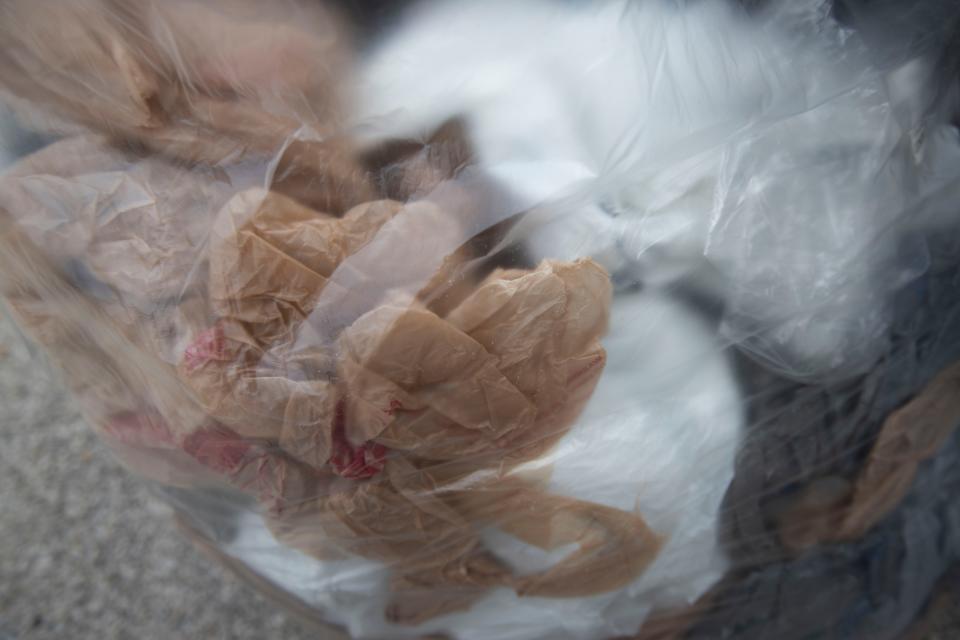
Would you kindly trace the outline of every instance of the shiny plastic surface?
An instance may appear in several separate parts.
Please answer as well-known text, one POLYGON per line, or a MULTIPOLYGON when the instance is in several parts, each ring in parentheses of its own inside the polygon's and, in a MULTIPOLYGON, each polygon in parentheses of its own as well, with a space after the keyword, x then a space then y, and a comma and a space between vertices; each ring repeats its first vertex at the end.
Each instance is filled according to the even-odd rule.
POLYGON ((0 180, 0 290, 8 310, 68 384, 92 425, 130 470, 153 483, 197 542, 296 611, 354 638, 550 639, 661 638, 895 638, 908 629, 960 555, 960 441, 960 138, 953 124, 956 8, 928 1, 928 15, 890 2, 466 1, 408 3, 222 0, 13 0, 0 5, 0 90, 9 112, 2 130, 6 168, 0 180))

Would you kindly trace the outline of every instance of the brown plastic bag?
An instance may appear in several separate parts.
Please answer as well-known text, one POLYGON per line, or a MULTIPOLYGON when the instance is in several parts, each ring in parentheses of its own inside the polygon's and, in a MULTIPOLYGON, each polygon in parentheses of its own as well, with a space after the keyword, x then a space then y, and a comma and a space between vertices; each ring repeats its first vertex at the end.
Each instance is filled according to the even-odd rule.
MULTIPOLYGON (((22 101, 42 105, 56 118, 192 163, 224 165, 249 157, 278 160, 269 183, 326 211, 339 212, 373 197, 368 178, 346 141, 333 135, 341 111, 340 84, 351 64, 349 31, 337 15, 320 2, 292 1, 276 4, 251 1, 141 0, 87 0, 65 3, 54 0, 15 0, 0 7, 0 87, 22 101)), ((32 119, 42 124, 39 114, 29 111, 32 119)))

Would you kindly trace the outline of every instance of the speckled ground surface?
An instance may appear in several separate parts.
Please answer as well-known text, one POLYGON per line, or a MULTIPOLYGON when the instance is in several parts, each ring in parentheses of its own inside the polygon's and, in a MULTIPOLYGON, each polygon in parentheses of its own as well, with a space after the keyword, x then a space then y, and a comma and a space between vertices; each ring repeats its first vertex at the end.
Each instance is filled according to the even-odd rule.
POLYGON ((296 640, 317 637, 194 548, 179 533, 164 506, 115 462, 82 420, 55 379, 29 357, 7 320, 0 321, 0 640, 175 640, 216 639, 296 640))

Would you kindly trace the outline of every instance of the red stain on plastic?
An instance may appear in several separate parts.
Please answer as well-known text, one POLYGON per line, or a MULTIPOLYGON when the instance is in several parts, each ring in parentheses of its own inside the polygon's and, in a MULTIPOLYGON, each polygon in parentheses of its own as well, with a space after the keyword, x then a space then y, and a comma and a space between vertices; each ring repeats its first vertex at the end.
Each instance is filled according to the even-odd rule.
POLYGON ((206 468, 231 478, 232 482, 245 491, 255 494, 271 513, 280 514, 286 507, 286 492, 287 478, 292 469, 291 463, 282 456, 276 454, 222 426, 216 426, 200 430, 187 437, 183 444, 183 449, 206 468))
POLYGON ((226 343, 222 328, 219 324, 200 333, 194 341, 184 351, 184 361, 188 370, 192 371, 212 360, 226 360, 226 343))
POLYGON ((238 435, 226 429, 220 428, 210 428, 197 431, 189 435, 183 442, 183 450, 207 468, 223 474, 230 475, 234 474, 241 470, 251 452, 251 445, 242 441, 238 435))
POLYGON ((380 444, 369 441, 357 446, 352 445, 346 438, 345 429, 346 418, 344 405, 341 401, 337 406, 333 434, 333 450, 330 460, 330 464, 336 474, 348 479, 362 480, 374 477, 384 469, 386 461, 387 448, 380 444))
POLYGON ((389 416, 393 416, 399 411, 403 409, 402 404, 399 400, 394 399, 390 401, 389 408, 383 410, 389 416))
POLYGON ((133 446, 161 448, 173 448, 175 444, 173 435, 165 422, 160 418, 154 415, 126 412, 113 415, 104 427, 107 433, 113 438, 120 443, 133 446))

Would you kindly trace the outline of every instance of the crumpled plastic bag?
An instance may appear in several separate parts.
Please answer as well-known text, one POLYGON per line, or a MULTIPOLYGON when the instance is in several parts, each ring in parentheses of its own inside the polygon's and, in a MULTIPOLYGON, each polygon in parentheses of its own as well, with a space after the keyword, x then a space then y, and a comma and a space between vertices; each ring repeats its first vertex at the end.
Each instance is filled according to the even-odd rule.
MULTIPOLYGON (((611 328, 603 342, 608 352, 606 367, 580 419, 548 453, 520 464, 514 474, 532 480, 553 495, 626 511, 636 506, 663 543, 652 563, 624 588, 588 597, 550 598, 519 596, 511 589, 493 589, 461 611, 428 620, 413 628, 390 625, 382 613, 393 600, 388 566, 351 557, 334 560, 334 549, 317 549, 323 540, 313 537, 313 556, 325 553, 332 558, 321 563, 288 548, 280 552, 264 542, 271 535, 262 525, 244 524, 240 538, 224 543, 224 553, 249 564, 280 585, 303 606, 336 612, 329 620, 344 627, 354 637, 419 637, 425 634, 454 632, 460 638, 523 637, 596 638, 633 634, 653 610, 671 611, 696 599, 730 569, 720 542, 717 514, 735 466, 738 438, 743 428, 740 394, 729 363, 715 348, 713 331, 682 304, 663 296, 637 293, 615 301, 611 309, 611 328)), ((482 543, 518 576, 535 574, 554 566, 572 550, 568 544, 549 552, 501 527, 482 531, 482 543)), ((309 530, 303 525, 298 532, 306 537, 309 530)), ((486 491, 500 499, 502 492, 486 491)), ((588 580, 581 572, 578 583, 588 580)))
POLYGON ((952 60, 945 27, 925 40, 899 40, 857 0, 686 3, 430 2, 344 9, 322 0, 10 1, 0 6, 0 92, 40 146, 0 176, 0 291, 9 312, 55 365, 101 437, 133 471, 151 480, 205 547, 295 610, 361 638, 539 639, 766 637, 892 637, 907 627, 957 557, 955 364, 960 358, 957 221, 959 139, 948 112, 951 91, 935 75, 952 60))
MULTIPOLYGON (((217 474, 262 501, 278 537, 323 558, 332 549, 374 558, 395 568, 398 597, 388 615, 409 625, 468 605, 491 586, 513 585, 519 594, 558 597, 609 591, 636 577, 656 554, 660 542, 640 518, 627 512, 545 493, 537 484, 503 477, 505 466, 538 457, 562 435, 582 409, 602 371, 605 355, 595 340, 605 331, 610 292, 607 274, 593 262, 545 263, 535 270, 494 271, 443 319, 424 307, 380 305, 346 328, 334 344, 288 352, 329 277, 348 256, 359 251, 404 205, 388 200, 358 206, 338 218, 316 212, 283 195, 255 189, 238 192, 212 217, 205 209, 226 197, 227 180, 217 197, 200 199, 195 211, 176 198, 199 195, 189 188, 202 174, 180 181, 175 167, 115 154, 96 139, 74 139, 32 156, 9 173, 8 210, 33 213, 27 236, 10 240, 21 250, 40 245, 55 250, 46 271, 31 274, 47 286, 56 280, 76 298, 100 292, 116 317, 100 318, 105 342, 116 341, 131 351, 155 349, 156 370, 172 388, 175 394, 142 415, 149 392, 126 394, 127 403, 77 387, 105 416, 104 431, 122 445, 184 453, 208 473, 179 470, 186 479, 208 482, 217 474), (540 576, 516 577, 481 546, 476 523, 499 525, 540 547, 582 544, 582 551, 540 576), (191 320, 174 326, 174 343, 183 350, 179 363, 162 362, 171 349, 139 334, 124 312, 133 301, 158 316, 179 310, 191 320), (193 289, 149 289, 155 263, 178 271, 160 274, 164 283, 203 277, 193 289), (144 246, 129 268, 120 259, 100 259, 102 244, 144 246), (321 487, 336 476, 355 481, 381 476, 378 481, 326 497, 321 487), (90 278, 77 280, 58 273, 73 261, 82 261, 90 278), (472 491, 454 490, 450 498, 428 497, 464 481, 478 485, 472 491), (422 526, 421 538, 396 546, 393 539, 422 526), (442 476, 433 477, 430 460, 449 462, 442 476), (127 166, 127 172, 99 172, 98 165, 127 166), (404 452, 414 463, 387 457, 387 452, 404 452), (75 167, 61 160, 64 149, 72 152, 75 167), (443 584, 454 588, 441 599, 435 595, 443 584), (200 296, 201 306, 191 309, 186 302, 200 296), (392 530, 383 513, 395 511, 392 530), (183 347, 182 335, 193 333, 193 341, 183 347), (170 254, 164 240, 185 254, 170 254), (198 246, 206 248, 206 259, 196 257, 198 246), (211 328, 197 329, 206 317, 211 328)), ((77 350, 72 325, 47 308, 44 323, 10 290, 11 303, 26 326, 37 332, 55 357, 77 350), (65 337, 43 332, 44 324, 63 330, 65 337)), ((87 344, 77 356, 110 360, 110 349, 87 344)), ((95 314, 93 301, 70 301, 95 314)), ((418 207, 433 219, 437 215, 426 202, 418 207)), ((79 365, 64 370, 80 378, 79 365)))
POLYGON ((895 87, 900 69, 875 68, 853 37, 825 15, 824 2, 803 2, 770 4, 750 21, 734 3, 606 2, 598 4, 425 2, 413 9, 406 23, 378 45, 355 85, 371 135, 414 135, 457 113, 473 136, 478 162, 541 212, 527 219, 517 237, 536 258, 592 256, 628 287, 637 281, 667 290, 690 283, 723 300, 723 338, 796 379, 856 376, 875 362, 890 320, 889 297, 928 266, 924 247, 899 245, 900 226, 923 225, 926 214, 902 215, 954 182, 958 152, 955 133, 943 124, 922 121, 928 79, 905 77, 902 90, 895 87))
POLYGON ((349 71, 352 57, 349 31, 334 11, 321 2, 287 2, 273 7, 256 2, 177 0, 173 2, 92 0, 70 3, 46 1, 6 3, 0 16, 3 32, 2 85, 20 101, 39 105, 65 123, 77 124, 186 161, 218 164, 249 156, 265 159, 280 154, 268 180, 278 189, 309 200, 322 209, 343 210, 373 194, 355 156, 333 134, 343 115, 337 87, 349 71))
POLYGON ((956 406, 958 365, 954 364, 942 372, 910 402, 888 417, 855 482, 849 483, 840 478, 826 478, 813 482, 781 518, 782 535, 789 546, 801 549, 826 540, 849 540, 861 537, 897 507, 911 488, 919 466, 938 454, 960 424, 960 416, 956 406))
POLYGON ((198 268, 197 251, 203 246, 211 227, 210 209, 220 207, 231 193, 227 176, 213 169, 172 165, 152 158, 116 150, 102 137, 76 137, 57 142, 26 158, 4 175, 0 206, 13 217, 12 223, 23 229, 30 239, 56 259, 64 271, 106 297, 112 295, 129 305, 139 304, 146 312, 168 300, 188 295, 192 269, 198 268))

